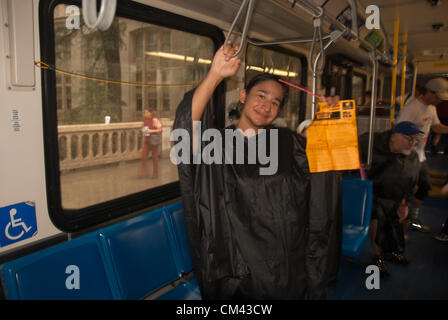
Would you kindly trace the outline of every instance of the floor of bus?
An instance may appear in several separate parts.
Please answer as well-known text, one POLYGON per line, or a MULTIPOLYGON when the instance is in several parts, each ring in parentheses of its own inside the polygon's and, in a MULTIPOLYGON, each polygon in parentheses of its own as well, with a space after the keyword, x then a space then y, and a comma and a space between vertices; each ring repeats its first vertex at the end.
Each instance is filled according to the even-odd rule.
MULTIPOLYGON (((405 254, 411 261, 410 265, 404 266, 387 263, 391 276, 380 280, 380 289, 367 290, 365 283, 367 278, 370 274, 365 273, 366 267, 371 264, 372 254, 371 246, 368 238, 359 259, 353 261, 343 257, 341 261, 338 283, 338 287, 330 287, 328 296, 330 300, 352 299, 361 300, 389 300, 428 299, 432 300, 443 299, 448 299, 448 243, 436 240, 432 237, 439 232, 448 215, 448 199, 434 196, 425 199, 419 218, 426 225, 430 227, 431 231, 427 233, 408 231, 409 240, 406 244, 405 254)), ((428 156, 428 163, 431 172, 445 179, 448 173, 448 155, 428 156)))

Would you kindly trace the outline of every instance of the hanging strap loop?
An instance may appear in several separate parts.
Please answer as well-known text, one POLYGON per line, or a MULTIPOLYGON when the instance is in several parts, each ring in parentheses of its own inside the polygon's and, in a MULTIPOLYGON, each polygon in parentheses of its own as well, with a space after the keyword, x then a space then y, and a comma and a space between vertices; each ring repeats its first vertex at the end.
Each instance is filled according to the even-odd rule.
POLYGON ((87 26, 92 29, 97 27, 99 30, 104 31, 108 29, 112 23, 114 18, 117 4, 117 0, 102 0, 99 14, 97 16, 97 8, 95 0, 83 0, 82 6, 84 21, 87 26))

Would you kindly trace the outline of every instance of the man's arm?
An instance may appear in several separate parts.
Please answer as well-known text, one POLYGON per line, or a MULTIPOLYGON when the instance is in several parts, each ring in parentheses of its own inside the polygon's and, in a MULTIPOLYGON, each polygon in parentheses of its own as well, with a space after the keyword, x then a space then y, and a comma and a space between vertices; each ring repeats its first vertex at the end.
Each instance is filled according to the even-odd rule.
POLYGON ((448 126, 446 126, 440 123, 439 123, 431 126, 431 130, 435 132, 435 133, 444 134, 448 134, 448 126))

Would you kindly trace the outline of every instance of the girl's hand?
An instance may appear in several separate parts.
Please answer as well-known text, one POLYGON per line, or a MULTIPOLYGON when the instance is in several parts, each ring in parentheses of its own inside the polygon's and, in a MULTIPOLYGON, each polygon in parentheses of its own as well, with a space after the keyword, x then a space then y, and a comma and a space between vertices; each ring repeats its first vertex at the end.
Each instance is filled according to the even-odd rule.
POLYGON ((336 97, 324 97, 321 99, 319 100, 322 102, 327 102, 329 107, 336 105, 340 100, 340 97, 338 96, 334 96, 336 97))
POLYGON ((239 46, 232 47, 230 40, 226 46, 222 46, 216 53, 213 60, 210 72, 222 79, 232 76, 238 71, 241 61, 237 56, 233 57, 234 53, 238 50, 239 46))
POLYGON ((196 89, 194 92, 192 102, 192 121, 200 121, 205 108, 213 93, 217 86, 227 77, 233 76, 238 70, 241 61, 237 56, 233 58, 233 54, 238 50, 238 46, 232 47, 230 40, 227 45, 223 46, 216 52, 210 69, 205 78, 196 89))

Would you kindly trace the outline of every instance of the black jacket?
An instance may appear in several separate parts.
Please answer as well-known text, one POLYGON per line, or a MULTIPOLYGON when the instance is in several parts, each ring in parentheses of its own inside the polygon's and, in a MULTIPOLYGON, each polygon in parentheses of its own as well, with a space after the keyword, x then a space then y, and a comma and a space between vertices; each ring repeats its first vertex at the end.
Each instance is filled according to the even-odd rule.
MULTIPOLYGON (((326 193, 323 183, 329 190, 336 179, 323 174, 317 175, 315 179, 310 175, 305 150, 306 140, 288 129, 278 128, 278 171, 273 175, 259 175, 260 164, 178 164, 179 176, 187 231, 193 263, 204 299, 288 299, 325 298, 329 272, 327 265, 330 238, 340 242, 329 230, 336 225, 326 216, 333 213, 334 202, 333 195, 339 191, 326 193), (333 204, 327 204, 327 195, 329 200, 333 204)), ((191 104, 193 91, 187 93, 177 110, 174 129, 186 129, 191 135, 191 104)), ((202 132, 210 126, 208 106, 202 118, 202 132)), ((331 251, 339 252, 337 244, 331 251)), ((246 148, 249 141, 245 138, 246 148)), ((269 135, 272 129, 267 129, 269 135)))
MULTIPOLYGON (((386 252, 404 252, 404 243, 402 227, 398 222, 397 209, 400 203, 404 199, 409 199, 413 193, 413 189, 418 181, 418 176, 420 168, 420 164, 417 153, 413 150, 409 156, 390 152, 389 142, 392 135, 392 130, 374 134, 374 143, 372 163, 371 167, 367 172, 368 178, 373 181, 373 206, 372 219, 378 219, 378 229, 376 241, 381 248, 386 252)), ((368 140, 368 132, 360 137, 360 155, 363 162, 367 160, 368 140)))

